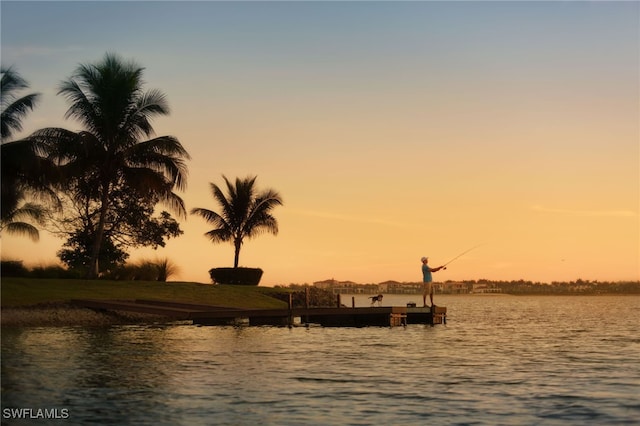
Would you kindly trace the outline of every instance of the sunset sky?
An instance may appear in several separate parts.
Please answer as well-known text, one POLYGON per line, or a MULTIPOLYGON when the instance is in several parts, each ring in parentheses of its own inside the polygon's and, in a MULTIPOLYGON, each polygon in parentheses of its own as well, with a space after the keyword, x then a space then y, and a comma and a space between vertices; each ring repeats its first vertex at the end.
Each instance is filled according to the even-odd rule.
MULTIPOLYGON (((21 2, 1 1, 1 66, 13 66, 32 86, 26 93, 42 92, 41 104, 26 118, 24 136, 39 128, 52 126, 80 130, 78 123, 63 118, 69 104, 56 93, 60 82, 69 78, 79 63, 95 63, 111 51, 144 67, 145 89, 161 89, 167 96, 172 113, 153 122, 157 135, 175 135, 190 153, 188 189, 180 194, 189 208, 216 209, 208 183, 222 184, 222 174, 230 178, 258 175, 258 187, 279 190, 285 205, 274 210, 281 232, 246 241, 240 255, 240 265, 264 268, 263 285, 306 283, 332 278, 366 283, 421 280, 420 257, 428 256, 435 267, 474 246, 481 245, 433 276, 436 281, 474 279, 551 281, 640 279, 640 152, 640 2, 21 2)), ((211 227, 196 215, 180 221, 185 234, 162 249, 133 251, 131 259, 167 257, 181 268, 176 280, 209 282, 208 269, 233 264, 232 244, 213 244, 203 235, 211 227)), ((53 264, 63 241, 42 231, 40 242, 2 234, 2 258, 23 259, 26 265, 53 264)))

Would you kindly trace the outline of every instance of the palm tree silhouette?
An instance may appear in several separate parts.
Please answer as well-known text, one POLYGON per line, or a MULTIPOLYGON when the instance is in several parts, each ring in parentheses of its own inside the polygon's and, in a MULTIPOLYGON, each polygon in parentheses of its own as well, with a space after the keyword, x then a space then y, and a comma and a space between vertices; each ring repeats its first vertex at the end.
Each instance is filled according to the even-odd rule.
POLYGON ((28 83, 12 68, 5 69, 1 69, 2 76, 0 80, 1 93, 0 93, 2 109, 0 116, 0 124, 2 141, 13 136, 13 132, 18 132, 22 130, 22 121, 30 110, 31 112, 36 106, 40 96, 38 93, 31 94, 18 98, 16 92, 29 87, 28 83))
POLYGON ((250 176, 244 179, 236 178, 234 185, 223 175, 227 191, 226 196, 220 187, 210 182, 211 190, 213 197, 221 207, 220 213, 203 208, 193 208, 190 212, 203 218, 215 228, 204 234, 214 243, 231 241, 235 247, 234 268, 238 267, 240 252, 244 238, 252 238, 265 232, 277 235, 278 231, 278 224, 276 219, 272 216, 271 211, 277 206, 282 204, 281 196, 275 191, 271 189, 257 191, 255 183, 257 176, 250 176))
POLYGON ((164 94, 157 90, 143 91, 142 68, 133 62, 126 62, 114 54, 108 52, 100 63, 79 66, 69 80, 62 83, 59 92, 71 103, 65 118, 73 118, 82 124, 85 130, 76 133, 62 128, 48 128, 37 131, 31 136, 37 141, 46 144, 49 155, 60 164, 69 179, 82 179, 100 207, 95 230, 88 276, 92 278, 98 277, 99 269, 98 260, 104 236, 106 223, 110 210, 116 201, 111 196, 112 189, 123 185, 139 194, 156 197, 181 216, 187 216, 183 200, 174 193, 174 189, 185 189, 187 170, 184 160, 191 158, 176 137, 162 136, 144 140, 155 135, 150 121, 155 116, 168 114, 169 110, 164 94))
POLYGON ((38 155, 38 145, 28 138, 11 141, 15 133, 22 131, 22 122, 26 115, 35 108, 40 97, 37 93, 19 97, 19 92, 29 87, 28 83, 12 68, 0 69, 2 76, 0 80, 0 103, 2 107, 0 114, 0 144, 1 172, 0 231, 5 231, 9 233, 26 235, 36 242, 39 238, 39 231, 31 222, 41 223, 45 215, 46 207, 29 200, 38 198, 47 202, 54 203, 58 200, 50 186, 54 169, 52 164, 38 155))

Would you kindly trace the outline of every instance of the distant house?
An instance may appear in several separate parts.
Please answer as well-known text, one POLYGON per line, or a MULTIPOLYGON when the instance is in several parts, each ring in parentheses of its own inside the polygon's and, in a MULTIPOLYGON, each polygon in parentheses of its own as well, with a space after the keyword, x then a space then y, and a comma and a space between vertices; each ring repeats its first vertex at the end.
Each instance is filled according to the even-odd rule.
POLYGON ((496 285, 492 283, 473 283, 471 293, 502 293, 502 289, 500 288, 496 285))
POLYGON ((469 293, 469 289, 470 285, 466 283, 456 282, 447 282, 442 285, 441 292, 447 294, 464 294, 469 293))
POLYGON ((335 294, 351 294, 368 293, 372 293, 376 290, 371 290, 367 288, 369 286, 364 286, 356 283, 352 281, 340 281, 333 279, 330 279, 322 281, 314 282, 312 286, 322 289, 331 291, 335 294))
POLYGON ((380 293, 390 293, 399 286, 401 285, 401 283, 396 281, 390 280, 378 284, 378 289, 380 293))
POLYGON ((378 284, 378 289, 380 293, 403 294, 412 294, 419 293, 422 289, 422 284, 418 283, 402 283, 395 281, 386 281, 378 284))
POLYGON ((325 290, 330 290, 336 285, 337 281, 334 279, 326 279, 328 280, 314 282, 313 285, 314 287, 325 290))

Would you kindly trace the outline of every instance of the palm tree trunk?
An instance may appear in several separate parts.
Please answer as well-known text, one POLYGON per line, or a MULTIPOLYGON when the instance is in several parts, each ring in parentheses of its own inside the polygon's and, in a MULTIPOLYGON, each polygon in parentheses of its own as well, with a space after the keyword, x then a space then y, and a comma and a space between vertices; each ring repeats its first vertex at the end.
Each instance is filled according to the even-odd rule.
POLYGON ((234 268, 238 268, 239 261, 240 247, 241 249, 242 240, 240 239, 235 239, 234 242, 235 249, 234 264, 234 268))
POLYGON ((99 274, 99 256, 106 223, 106 217, 108 209, 108 201, 109 189, 108 185, 104 185, 102 190, 100 216, 97 229, 95 235, 95 239, 93 243, 90 266, 88 272, 88 278, 93 279, 97 278, 99 274))

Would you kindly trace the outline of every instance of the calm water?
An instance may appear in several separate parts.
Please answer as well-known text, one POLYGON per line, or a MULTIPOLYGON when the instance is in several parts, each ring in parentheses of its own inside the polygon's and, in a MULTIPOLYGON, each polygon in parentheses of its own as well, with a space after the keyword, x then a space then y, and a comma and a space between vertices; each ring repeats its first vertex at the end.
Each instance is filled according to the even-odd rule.
MULTIPOLYGON (((104 328, 31 328, 2 330, 2 424, 237 425, 428 425, 479 424, 529 425, 640 424, 640 296, 532 297, 496 295, 476 296, 436 296, 436 303, 449 307, 448 325, 434 327, 419 325, 392 328, 252 327, 201 327, 186 325, 127 326, 104 328), (60 420, 10 420, 7 409, 30 408, 34 417, 39 409, 56 410, 60 420)), ((419 301, 419 296, 387 296, 382 305, 419 301)), ((356 297, 357 306, 368 305, 366 296, 356 297)))

